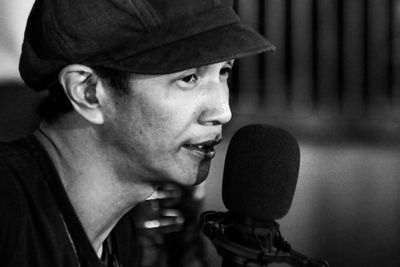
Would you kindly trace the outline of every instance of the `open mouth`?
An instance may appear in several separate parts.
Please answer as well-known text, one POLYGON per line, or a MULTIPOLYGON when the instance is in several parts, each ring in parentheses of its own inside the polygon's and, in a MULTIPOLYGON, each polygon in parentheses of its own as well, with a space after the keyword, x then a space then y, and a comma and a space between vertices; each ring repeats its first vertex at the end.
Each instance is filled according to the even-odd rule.
POLYGON ((206 158, 210 159, 214 158, 215 154, 215 146, 221 142, 223 140, 221 139, 217 140, 212 140, 204 142, 197 144, 186 144, 182 146, 191 152, 199 154, 205 157, 206 158))

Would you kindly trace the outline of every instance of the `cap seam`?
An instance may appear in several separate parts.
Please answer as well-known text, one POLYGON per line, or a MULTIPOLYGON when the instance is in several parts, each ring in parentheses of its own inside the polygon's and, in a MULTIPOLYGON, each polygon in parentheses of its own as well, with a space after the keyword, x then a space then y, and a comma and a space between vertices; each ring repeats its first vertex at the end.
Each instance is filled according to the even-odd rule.
POLYGON ((58 29, 60 29, 60 27, 56 19, 53 19, 53 23, 54 31, 58 38, 53 38, 58 45, 60 46, 62 50, 60 51, 65 57, 65 54, 69 55, 65 58, 73 58, 75 61, 76 57, 72 54, 73 48, 69 45, 67 40, 63 37, 61 33, 58 29))
POLYGON ((160 25, 162 21, 160 20, 158 20, 158 16, 154 13, 156 13, 152 7, 148 2, 144 1, 140 1, 141 4, 139 5, 143 6, 143 10, 140 8, 138 8, 139 2, 132 1, 132 2, 135 6, 135 7, 142 15, 144 11, 145 12, 150 16, 151 22, 152 24, 150 29, 153 27, 159 28, 160 25))
MULTIPOLYGON (((50 12, 45 12, 49 7, 49 3, 45 1, 42 1, 41 13, 43 17, 41 21, 41 29, 44 36, 48 36, 48 38, 45 39, 53 40, 54 42, 57 46, 61 46, 62 50, 62 51, 59 52, 64 56, 65 56, 65 51, 67 51, 72 48, 67 44, 65 45, 70 49, 64 49, 63 45, 66 41, 60 34, 59 30, 59 25, 57 24, 57 20, 55 19, 53 14, 50 12), (51 37, 49 38, 49 34, 50 32, 54 32, 54 33, 58 38, 51 37), (53 30, 45 30, 48 28, 53 28, 53 30), (47 22, 49 26, 47 28, 46 26, 47 22), (62 42, 61 43, 57 40, 61 40, 62 42)), ((72 55, 68 53, 69 56, 73 56, 72 55)))

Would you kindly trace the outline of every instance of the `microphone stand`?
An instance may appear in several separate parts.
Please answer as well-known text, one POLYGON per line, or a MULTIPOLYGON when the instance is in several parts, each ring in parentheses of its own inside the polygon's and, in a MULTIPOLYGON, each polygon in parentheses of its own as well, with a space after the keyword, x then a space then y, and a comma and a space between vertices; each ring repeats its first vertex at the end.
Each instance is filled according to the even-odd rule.
POLYGON ((200 215, 200 225, 204 234, 209 238, 223 259, 222 267, 265 267, 272 263, 286 263, 296 267, 329 267, 328 263, 323 260, 319 260, 308 257, 292 249, 290 245, 282 236, 279 230, 279 224, 272 220, 266 221, 253 221, 248 219, 245 221, 239 219, 229 212, 225 213, 220 212, 208 211, 200 215))

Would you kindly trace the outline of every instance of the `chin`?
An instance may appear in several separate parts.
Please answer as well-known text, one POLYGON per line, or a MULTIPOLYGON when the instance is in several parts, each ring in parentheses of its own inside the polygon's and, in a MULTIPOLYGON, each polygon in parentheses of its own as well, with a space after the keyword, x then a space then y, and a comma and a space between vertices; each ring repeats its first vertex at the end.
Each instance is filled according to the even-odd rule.
POLYGON ((201 169, 199 168, 196 172, 184 175, 185 176, 177 177, 175 176, 173 180, 172 178, 173 183, 176 183, 182 186, 193 186, 198 185, 205 181, 208 176, 209 172, 209 168, 205 169, 201 169))
POLYGON ((202 173, 198 172, 193 174, 180 178, 182 179, 175 179, 174 183, 176 183, 182 186, 193 186, 198 185, 205 181, 208 175, 208 171, 207 173, 202 173))
POLYGON ((197 175, 195 181, 193 185, 196 185, 200 184, 205 181, 208 176, 210 168, 210 165, 211 161, 209 160, 206 160, 202 161, 198 168, 197 175))
POLYGON ((191 186, 200 184, 205 181, 208 176, 210 169, 210 160, 203 160, 196 166, 191 166, 191 168, 185 168, 181 166, 171 169, 167 172, 162 175, 164 182, 169 182, 177 184, 183 186, 191 186))

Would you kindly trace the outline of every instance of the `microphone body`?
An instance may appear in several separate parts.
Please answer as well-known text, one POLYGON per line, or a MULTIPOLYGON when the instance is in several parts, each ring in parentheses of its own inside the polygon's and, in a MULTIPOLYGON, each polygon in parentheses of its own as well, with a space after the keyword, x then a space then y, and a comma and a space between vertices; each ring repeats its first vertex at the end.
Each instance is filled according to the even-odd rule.
POLYGON ((330 267, 326 261, 311 258, 304 255, 293 249, 289 243, 284 239, 280 232, 278 223, 274 220, 262 221, 254 221, 250 219, 242 222, 242 218, 238 218, 229 212, 224 213, 220 212, 209 211, 201 214, 200 223, 203 233, 208 237, 215 247, 219 255, 223 258, 222 267, 264 267, 272 263, 286 263, 292 266, 303 267, 330 267))
POLYGON ((219 255, 223 258, 222 267, 264 267, 271 263, 287 263, 292 266, 307 267, 328 267, 327 262, 310 258, 292 249, 290 245, 282 236, 279 229, 279 225, 275 220, 282 218, 288 211, 292 202, 298 176, 300 160, 300 150, 296 139, 287 132, 281 129, 266 125, 250 125, 242 128, 234 134, 228 147, 224 170, 222 192, 223 201, 229 212, 206 211, 200 215, 200 226, 204 234, 211 240, 219 255))

